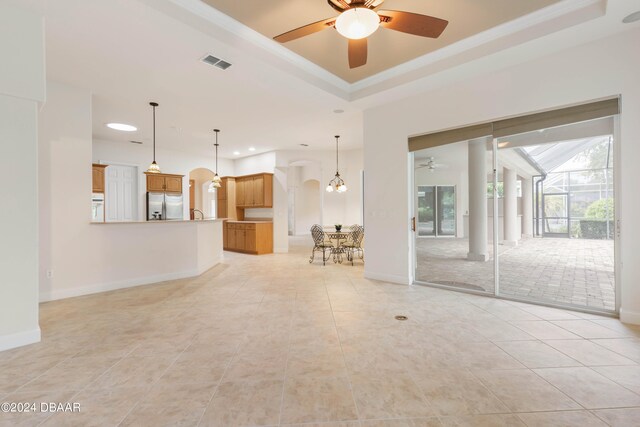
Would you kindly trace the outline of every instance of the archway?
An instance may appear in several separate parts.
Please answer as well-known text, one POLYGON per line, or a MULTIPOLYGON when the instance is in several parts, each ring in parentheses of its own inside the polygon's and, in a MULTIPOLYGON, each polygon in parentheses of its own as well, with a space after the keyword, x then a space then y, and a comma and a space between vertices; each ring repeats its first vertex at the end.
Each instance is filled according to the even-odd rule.
POLYGON ((191 219, 200 218, 200 212, 203 218, 211 218, 216 216, 216 206, 217 196, 216 192, 209 192, 208 188, 215 174, 210 170, 206 168, 195 168, 189 174, 189 201, 190 215, 191 219))

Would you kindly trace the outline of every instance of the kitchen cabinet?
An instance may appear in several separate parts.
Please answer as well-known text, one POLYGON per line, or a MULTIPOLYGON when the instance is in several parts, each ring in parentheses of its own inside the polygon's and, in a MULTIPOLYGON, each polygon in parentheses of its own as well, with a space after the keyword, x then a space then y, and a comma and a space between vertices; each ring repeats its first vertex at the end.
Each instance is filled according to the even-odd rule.
POLYGON ((246 180, 243 178, 237 178, 236 181, 236 206, 245 206, 246 202, 245 203, 246 197, 245 191, 246 185, 246 180))
POLYGON ((109 165, 97 164, 92 164, 92 193, 105 193, 105 168, 109 165))
POLYGON ((273 174, 264 173, 260 174, 240 177, 236 177, 237 185, 237 206, 247 208, 267 208, 273 206, 273 174))
POLYGON ((167 174, 149 173, 145 172, 147 181, 147 192, 163 192, 182 193, 182 183, 183 175, 178 175, 167 174))
POLYGON ((224 226, 226 235, 226 239, 223 236, 224 248, 226 250, 258 255, 263 254, 273 253, 273 224, 270 222, 230 221, 226 221, 224 226))
POLYGON ((217 189, 217 218, 237 219, 236 202, 236 180, 232 177, 225 177, 221 179, 221 187, 217 189))

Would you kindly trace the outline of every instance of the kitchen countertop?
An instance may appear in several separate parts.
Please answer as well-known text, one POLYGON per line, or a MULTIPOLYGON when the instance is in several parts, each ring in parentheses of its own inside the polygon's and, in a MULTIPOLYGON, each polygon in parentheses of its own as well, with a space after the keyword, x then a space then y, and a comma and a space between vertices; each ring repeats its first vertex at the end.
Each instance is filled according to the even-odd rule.
POLYGON ((215 222, 227 220, 224 218, 206 218, 201 220, 163 220, 141 221, 135 221, 113 222, 92 222, 89 224, 96 225, 111 225, 134 224, 164 224, 187 223, 192 223, 215 222))
POLYGON ((250 220, 226 220, 228 224, 229 223, 247 223, 256 224, 269 223, 273 223, 273 221, 269 220, 270 221, 262 220, 252 220, 248 219, 250 220))

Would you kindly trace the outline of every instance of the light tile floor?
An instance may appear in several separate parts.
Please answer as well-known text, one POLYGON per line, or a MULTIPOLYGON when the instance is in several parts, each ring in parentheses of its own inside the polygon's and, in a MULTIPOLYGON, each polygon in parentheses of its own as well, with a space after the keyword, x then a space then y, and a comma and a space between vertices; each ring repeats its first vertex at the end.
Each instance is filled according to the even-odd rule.
MULTIPOLYGON (((502 295, 523 298, 529 298, 565 304, 572 304, 602 310, 615 310, 614 242, 610 240, 543 238, 522 239, 516 247, 499 245, 500 289, 502 295)), ((492 258, 489 262, 473 262, 467 260, 468 240, 453 238, 418 238, 417 243, 418 259, 417 278, 423 281, 464 287, 494 293, 494 275, 492 258)), ((494 249, 489 245, 488 253, 492 255, 494 249)))
POLYGON ((177 426, 312 426, 337 427, 498 426, 640 426, 640 328, 623 325, 617 320, 423 287, 408 287, 363 279, 363 265, 309 264, 307 238, 293 246, 290 254, 258 257, 227 253, 225 262, 198 278, 169 282, 43 304, 41 308, 42 343, 0 353, 0 402, 80 402, 81 413, 0 414, 0 426, 177 426), (393 319, 400 314, 410 317, 406 322, 393 319))

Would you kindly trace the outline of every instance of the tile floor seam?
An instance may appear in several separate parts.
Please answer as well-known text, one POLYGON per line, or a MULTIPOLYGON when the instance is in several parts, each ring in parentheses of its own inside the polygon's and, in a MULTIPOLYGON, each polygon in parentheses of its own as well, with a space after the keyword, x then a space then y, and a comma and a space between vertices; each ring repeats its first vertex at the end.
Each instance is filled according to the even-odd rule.
MULTIPOLYGON (((355 396, 351 375, 344 352, 342 340, 337 324, 335 317, 335 313, 333 308, 333 304, 326 285, 326 279, 323 279, 323 283, 325 292, 329 301, 329 305, 333 322, 333 328, 336 332, 341 351, 342 359, 345 365, 346 371, 346 378, 349 385, 349 388, 356 413, 357 420, 359 425, 362 425, 360 414, 360 410, 355 396)), ((353 284, 349 278, 349 282, 353 284)), ((359 294, 357 290, 355 291, 359 294)))
POLYGON ((292 334, 293 324, 295 317, 295 309, 296 309, 298 293, 296 291, 296 299, 294 303, 293 309, 290 315, 289 326, 289 331, 287 345, 287 355, 285 363, 285 368, 283 376, 282 385, 282 390, 280 402, 280 407, 278 417, 278 426, 282 426, 282 417, 284 406, 285 395, 287 383, 287 372, 289 369, 289 364, 291 353, 291 348, 292 334))
MULTIPOLYGON (((640 365, 640 363, 637 362, 625 355, 613 349, 608 348, 603 346, 597 342, 593 342, 596 340, 602 340, 602 338, 596 338, 588 340, 589 341, 601 348, 612 352, 620 356, 628 359, 634 362, 636 366, 640 365)), ((628 338, 604 338, 607 339, 634 339, 630 337, 628 338)), ((633 365, 629 365, 627 366, 631 366, 633 365)))
MULTIPOLYGON (((532 369, 526 367, 526 370, 534 374, 540 379, 555 389, 560 393, 575 403, 584 410, 588 409, 582 405, 566 393, 561 390, 556 386, 548 381, 544 378, 539 375, 532 369)), ((543 410, 537 411, 520 411, 512 410, 512 413, 517 414, 517 413, 534 412, 549 412, 548 410, 544 411, 543 410)), ((480 381, 490 390, 488 386, 481 380, 483 379, 478 378, 479 382, 480 381)), ((538 368, 541 369, 559 369, 557 368, 538 368)), ((505 404, 507 408, 511 409, 510 406, 505 404)), ((472 370, 472 374, 477 377, 473 371, 472 370)), ((556 411, 558 410, 553 410, 556 411)))
POLYGON ((240 346, 241 345, 237 346, 234 354, 229 360, 226 365, 223 373, 218 381, 214 390, 209 400, 205 406, 195 426, 200 426, 202 422, 204 416, 211 403, 218 392, 224 378, 229 368, 233 363, 237 356, 240 350, 240 346))
POLYGON ((122 425, 122 424, 131 413, 138 407, 145 397, 149 395, 154 385, 158 383, 162 377, 175 363, 178 359, 184 352, 188 346, 177 355, 174 359, 162 372, 155 381, 148 386, 142 396, 138 400, 130 409, 117 425, 118 427, 122 425))

